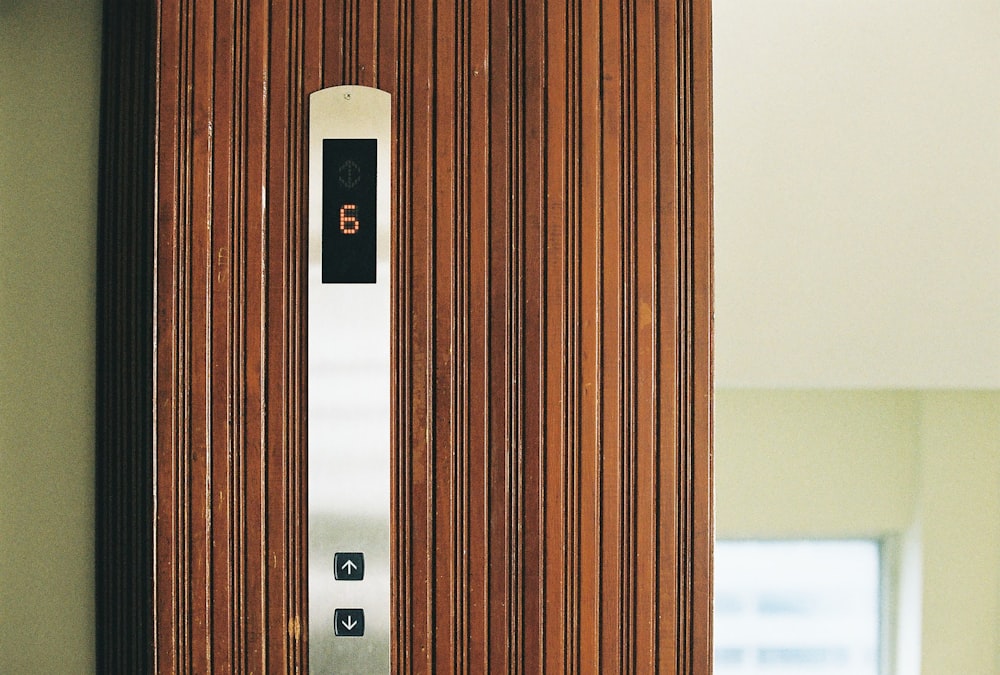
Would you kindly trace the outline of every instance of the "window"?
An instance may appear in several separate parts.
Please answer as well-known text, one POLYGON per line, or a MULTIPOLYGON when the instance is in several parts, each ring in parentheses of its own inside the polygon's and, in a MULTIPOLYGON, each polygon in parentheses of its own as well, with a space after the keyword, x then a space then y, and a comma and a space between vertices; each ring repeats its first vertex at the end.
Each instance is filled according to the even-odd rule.
POLYGON ((880 597, 880 546, 877 541, 719 541, 715 548, 715 675, 814 675, 877 675, 879 671, 880 597))

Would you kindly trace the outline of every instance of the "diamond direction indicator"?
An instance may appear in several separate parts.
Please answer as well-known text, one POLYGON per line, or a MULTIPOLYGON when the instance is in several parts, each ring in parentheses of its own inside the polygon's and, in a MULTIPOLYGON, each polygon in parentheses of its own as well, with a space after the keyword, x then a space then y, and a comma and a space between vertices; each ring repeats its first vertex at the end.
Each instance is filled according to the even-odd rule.
POLYGON ((339 552, 335 554, 334 564, 335 580, 358 581, 364 579, 364 554, 360 552, 339 552))
POLYGON ((338 175, 341 185, 348 189, 352 189, 360 183, 362 176, 361 168, 358 163, 349 159, 339 167, 338 175))
POLYGON ((363 609, 341 609, 335 609, 335 636, 354 637, 363 636, 365 623, 363 609))

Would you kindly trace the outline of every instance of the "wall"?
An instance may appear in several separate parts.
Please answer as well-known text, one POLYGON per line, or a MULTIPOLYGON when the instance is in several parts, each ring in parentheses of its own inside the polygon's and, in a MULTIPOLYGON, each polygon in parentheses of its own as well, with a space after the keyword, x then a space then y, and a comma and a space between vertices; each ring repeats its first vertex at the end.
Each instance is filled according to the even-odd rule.
POLYGON ((716 380, 723 387, 865 388, 1000 388, 1000 197, 1000 123, 1000 48, 1000 4, 989 0, 812 0, 713 0, 716 203, 716 380))
POLYGON ((97 0, 53 2, 0 1, 0 673, 92 673, 93 660, 94 302, 96 183, 100 46, 100 4, 97 0))
POLYGON ((1000 392, 930 392, 923 397, 920 436, 920 501, 916 521, 923 547, 922 570, 922 636, 922 672, 929 675, 967 674, 986 675, 1000 672, 1000 392))
POLYGON ((897 663, 902 673, 986 675, 1000 671, 1000 391, 827 391, 723 390, 716 394, 716 532, 719 538, 826 537, 877 537, 900 541, 898 644, 897 663))
POLYGON ((1000 604, 999 416, 1000 357, 1000 193, 992 187, 1000 182, 999 50, 1000 5, 990 0, 815 0, 713 0, 716 254, 716 363, 717 519, 719 536, 895 536, 900 559, 896 666, 904 674, 1000 673, 1000 604))
POLYGON ((919 395, 907 392, 722 390, 716 393, 716 486, 717 536, 726 538, 842 536, 876 536, 904 529, 912 518, 916 494, 918 462, 917 447, 917 425, 919 418, 919 395))

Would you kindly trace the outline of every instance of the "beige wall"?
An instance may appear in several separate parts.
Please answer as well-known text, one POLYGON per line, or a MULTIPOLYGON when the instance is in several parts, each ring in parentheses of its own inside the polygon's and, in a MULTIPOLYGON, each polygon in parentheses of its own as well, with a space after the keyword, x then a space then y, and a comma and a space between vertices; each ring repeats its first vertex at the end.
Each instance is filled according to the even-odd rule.
POLYGON ((718 538, 768 538, 877 537, 898 545, 896 577, 899 673, 907 675, 992 675, 1000 671, 1000 391, 828 391, 723 390, 716 393, 716 502, 718 538))
POLYGON ((100 57, 100 3, 96 0, 0 0, 0 674, 94 672, 93 563, 95 245, 99 67, 100 57))
POLYGON ((1000 387, 1000 149, 1000 3, 990 0, 713 0, 714 49, 717 379, 722 387, 949 389, 994 389, 1000 387))

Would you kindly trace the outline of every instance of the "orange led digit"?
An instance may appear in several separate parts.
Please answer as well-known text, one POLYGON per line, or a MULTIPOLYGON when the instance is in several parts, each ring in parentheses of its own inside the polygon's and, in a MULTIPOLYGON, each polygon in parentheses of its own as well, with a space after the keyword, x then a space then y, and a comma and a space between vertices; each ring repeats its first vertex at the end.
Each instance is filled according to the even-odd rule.
POLYGON ((340 230, 345 234, 352 235, 358 232, 360 225, 357 216, 357 205, 353 204, 345 204, 340 210, 339 220, 340 224, 340 230))

